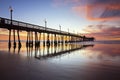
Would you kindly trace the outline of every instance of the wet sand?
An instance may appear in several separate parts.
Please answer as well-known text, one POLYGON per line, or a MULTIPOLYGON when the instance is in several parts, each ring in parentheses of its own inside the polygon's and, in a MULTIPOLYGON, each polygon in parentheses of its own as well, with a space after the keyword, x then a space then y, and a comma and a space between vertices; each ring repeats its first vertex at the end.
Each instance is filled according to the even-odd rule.
MULTIPOLYGON (((72 52, 63 56, 50 58, 46 59, 42 59, 40 60, 35 58, 34 55, 32 57, 23 55, 23 52, 19 54, 6 52, 7 51, 0 51, 0 79, 3 80, 120 80, 120 57, 118 45, 114 45, 118 48, 112 47, 107 47, 108 51, 109 50, 112 48, 116 48, 110 53, 105 52, 105 50, 99 48, 101 47, 99 46, 111 46, 109 45, 97 45, 96 43, 96 46, 72 52), (100 51, 102 50, 103 50, 101 54, 100 51)), ((26 54, 25 52, 24 54, 26 54)))

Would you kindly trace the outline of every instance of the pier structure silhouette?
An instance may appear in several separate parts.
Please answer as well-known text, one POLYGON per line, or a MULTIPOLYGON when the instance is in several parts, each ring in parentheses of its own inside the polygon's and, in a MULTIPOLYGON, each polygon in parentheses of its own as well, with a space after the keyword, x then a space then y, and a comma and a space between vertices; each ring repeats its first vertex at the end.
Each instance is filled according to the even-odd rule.
POLYGON ((49 28, 47 26, 47 21, 45 21, 45 26, 41 26, 28 23, 14 20, 13 20, 11 15, 11 19, 4 18, 0 17, 0 28, 3 28, 9 30, 9 38, 8 45, 10 49, 11 45, 11 32, 13 29, 13 40, 14 38, 13 42, 14 40, 13 45, 15 49, 16 47, 16 41, 15 37, 16 39, 15 31, 17 31, 18 43, 18 47, 21 47, 22 46, 20 38, 20 31, 26 31, 27 33, 26 37, 27 37, 26 43, 26 47, 33 47, 34 44, 36 46, 34 47, 40 46, 41 40, 41 34, 43 34, 43 43, 44 47, 46 44, 47 46, 52 45, 65 44, 77 42, 88 41, 94 41, 94 37, 88 37, 82 36, 78 34, 72 33, 68 31, 67 33, 67 31, 63 31, 61 30, 61 26, 59 26, 60 28, 60 30, 49 28), (50 39, 50 37, 51 36, 54 38, 50 39), (47 39, 45 38, 46 36, 47 38, 47 39), (33 37, 34 36, 36 37, 33 37), (58 36, 60 37, 57 37, 58 36), (36 39, 33 39, 34 38, 36 39))

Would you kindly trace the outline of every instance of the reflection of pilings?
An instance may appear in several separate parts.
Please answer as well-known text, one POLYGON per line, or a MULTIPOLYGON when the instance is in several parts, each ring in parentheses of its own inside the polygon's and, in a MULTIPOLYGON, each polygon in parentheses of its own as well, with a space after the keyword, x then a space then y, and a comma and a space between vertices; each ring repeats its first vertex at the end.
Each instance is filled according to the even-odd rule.
POLYGON ((47 54, 49 54, 50 45, 47 45, 47 54))
POLYGON ((17 30, 18 38, 18 46, 20 49, 22 45, 21 44, 19 33, 19 30, 17 30))
POLYGON ((47 43, 46 41, 47 46, 51 46, 50 45, 49 33, 47 35, 47 43))
POLYGON ((41 51, 39 47, 36 47, 35 50, 35 57, 36 59, 40 59, 41 57, 41 51))
POLYGON ((54 33, 54 45, 57 45, 56 33, 55 35, 54 33))
POLYGON ((13 53, 15 53, 15 51, 16 47, 13 48, 13 53))
POLYGON ((9 40, 8 45, 10 49, 11 47, 11 28, 9 31, 9 40))
POLYGON ((18 47, 18 55, 20 52, 21 47, 18 47))
POLYGON ((27 57, 32 57, 33 49, 33 47, 26 47, 27 51, 27 57))
POLYGON ((43 53, 42 51, 43 54, 40 53, 42 52, 38 51, 39 47, 36 47, 35 50, 35 58, 38 59, 44 59, 42 58, 46 59, 52 57, 61 56, 63 54, 71 53, 72 52, 80 49, 84 49, 85 47, 94 46, 92 45, 86 45, 72 44, 66 44, 66 46, 61 44, 58 46, 56 46, 52 47, 52 45, 50 49, 50 46, 43 46, 43 53), (45 53, 46 51, 46 55, 45 53), (51 50, 51 48, 52 48, 52 49, 51 50))
POLYGON ((59 52, 56 48, 58 47, 54 47, 54 52, 52 53, 47 52, 49 53, 45 55, 40 56, 42 57, 41 58, 47 59, 45 58, 47 58, 59 56, 63 54, 74 52, 74 51, 86 48, 87 47, 92 46, 94 45, 84 45, 86 46, 82 45, 76 45, 72 44, 74 45, 68 45, 65 50, 60 50, 59 52))
POLYGON ((57 46, 55 46, 54 49, 54 54, 56 54, 57 48, 57 46))

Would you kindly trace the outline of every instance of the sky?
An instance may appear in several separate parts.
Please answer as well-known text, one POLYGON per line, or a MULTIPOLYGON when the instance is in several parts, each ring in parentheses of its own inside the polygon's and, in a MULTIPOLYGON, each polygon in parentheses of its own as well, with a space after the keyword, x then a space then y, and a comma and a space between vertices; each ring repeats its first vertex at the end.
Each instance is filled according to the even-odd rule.
MULTIPOLYGON (((67 31, 69 30, 71 32, 77 33, 88 36, 92 36, 96 38, 98 40, 120 40, 120 0, 0 0, 0 17, 9 18, 10 18, 9 6, 11 6, 13 9, 13 19, 16 20, 25 22, 33 24, 38 24, 36 25, 44 26, 44 21, 46 18, 47 22, 47 27, 57 29, 59 29, 59 25, 61 25, 62 30, 67 31)), ((4 30, 0 29, 0 30, 4 32, 0 33, 0 34, 4 34, 7 32, 4 30)))

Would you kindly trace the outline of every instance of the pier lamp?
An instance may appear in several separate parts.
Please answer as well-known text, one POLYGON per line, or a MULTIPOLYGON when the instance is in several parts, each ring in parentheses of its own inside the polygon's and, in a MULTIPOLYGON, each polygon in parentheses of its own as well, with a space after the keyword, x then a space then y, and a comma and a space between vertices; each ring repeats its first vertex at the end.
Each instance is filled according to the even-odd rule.
POLYGON ((68 29, 68 35, 69 33, 69 27, 68 29))
POLYGON ((60 31, 61 34, 61 25, 59 25, 60 31))
POLYGON ((11 6, 9 6, 10 14, 11 24, 12 26, 12 14, 13 10, 11 6))
POLYGON ((45 21, 45 31, 47 27, 47 22, 45 18, 44 23, 45 21))

